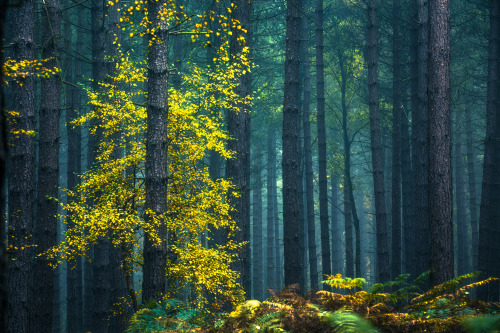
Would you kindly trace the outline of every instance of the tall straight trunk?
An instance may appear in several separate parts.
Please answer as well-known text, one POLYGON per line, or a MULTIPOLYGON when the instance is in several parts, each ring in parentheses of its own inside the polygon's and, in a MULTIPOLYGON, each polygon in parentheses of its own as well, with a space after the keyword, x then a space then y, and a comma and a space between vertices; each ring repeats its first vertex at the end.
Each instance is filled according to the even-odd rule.
MULTIPOLYGON (((30 135, 15 135, 11 133, 9 137, 9 148, 7 161, 9 161, 8 178, 8 246, 15 250, 8 253, 8 282, 7 287, 9 301, 7 311, 7 333, 30 333, 29 320, 32 252, 27 245, 32 244, 33 220, 34 187, 35 175, 35 156, 34 137, 30 135)), ((34 17, 35 9, 33 0, 27 0, 9 8, 7 20, 7 34, 12 44, 12 58, 18 61, 25 60, 34 60, 34 17)), ((8 127, 9 132, 14 128, 18 130, 35 131, 35 76, 30 74, 21 79, 20 83, 13 83, 9 91, 10 95, 6 102, 6 109, 19 113, 12 119, 16 124, 8 127)))
POLYGON ((299 94, 299 61, 300 39, 300 9, 302 4, 302 0, 293 1, 287 0, 285 76, 283 119, 283 152, 282 156, 283 180, 283 198, 284 250, 284 269, 285 285, 291 285, 299 282, 301 273, 299 255, 299 216, 298 203, 299 199, 298 186, 298 169, 299 165, 298 156, 298 146, 299 94))
MULTIPOLYGON (((147 119, 146 158, 146 180, 145 184, 146 196, 146 209, 150 209, 154 214, 164 214, 167 210, 167 130, 168 108, 168 29, 167 22, 161 19, 160 13, 165 10, 166 4, 161 2, 149 2, 148 6, 149 20, 156 31, 155 36, 150 36, 150 41, 148 59, 148 86, 147 119)), ((142 299, 144 303, 150 300, 160 301, 165 291, 166 277, 166 259, 167 254, 166 243, 167 230, 165 224, 161 223, 153 227, 162 241, 156 245, 147 233, 144 242, 143 291, 142 299)), ((147 220, 153 222, 152 216, 147 216, 147 220)))
POLYGON ((416 108, 413 113, 412 124, 413 157, 413 161, 415 180, 415 238, 415 274, 420 274, 428 270, 430 267, 429 257, 431 244, 429 234, 430 230, 429 213, 429 185, 428 176, 429 162, 428 127, 427 86, 427 76, 428 70, 427 66, 428 50, 428 15, 427 0, 417 0, 418 5, 417 58, 417 103, 416 108))
MULTIPOLYGON (((308 49, 308 38, 309 24, 307 18, 302 17, 301 42, 306 45, 301 46, 301 60, 304 73, 303 76, 304 85, 303 94, 303 111, 302 116, 304 139, 304 157, 306 204, 305 205, 307 224, 307 237, 309 261, 310 283, 311 289, 315 290, 319 287, 318 268, 318 264, 316 248, 316 238, 315 223, 314 202, 313 174, 312 153, 312 146, 310 118, 311 84, 310 65, 310 61, 308 49)), ((306 10, 307 1, 304 1, 303 10, 306 10)))
MULTIPOLYGON (((91 308, 91 322, 92 332, 99 333, 108 332, 108 326, 107 319, 110 306, 110 288, 109 249, 106 239, 100 239, 93 249, 94 255, 91 267, 92 271, 92 282, 93 304, 91 308)), ((106 27, 105 22, 107 13, 104 0, 93 0, 91 7, 92 33, 92 88, 96 91, 101 89, 99 83, 105 82, 108 72, 108 66, 105 56, 106 34, 106 27)), ((103 137, 101 130, 97 130, 95 135, 90 135, 89 138, 87 159, 89 168, 97 168, 96 159, 99 145, 103 137)), ((95 119, 91 125, 97 126, 99 122, 95 119)), ((99 198, 94 198, 94 200, 99 200, 99 198)))
POLYGON ((370 129, 374 187, 377 242, 377 260, 378 282, 384 282, 390 280, 390 267, 388 247, 387 215, 386 211, 384 183, 384 171, 383 167, 380 122, 379 102, 378 91, 378 75, 377 71, 378 65, 378 49, 377 32, 376 9, 376 0, 368 0, 368 75, 369 97, 370 129))
POLYGON ((272 194, 273 198, 272 202, 273 204, 273 210, 274 232, 275 236, 274 239, 275 258, 276 262, 275 269, 275 277, 276 281, 275 288, 280 291, 283 287, 283 269, 282 246, 282 230, 283 226, 280 222, 279 216, 278 201, 278 191, 277 182, 278 178, 276 166, 273 170, 273 190, 272 194))
POLYGON ((343 193, 344 199, 344 211, 345 233, 345 277, 355 277, 354 260, 353 234, 352 211, 350 197, 350 192, 347 185, 347 176, 345 176, 344 181, 344 189, 343 193))
POLYGON ((344 64, 344 58, 339 50, 338 56, 341 73, 340 79, 341 89, 342 126, 342 131, 344 151, 344 207, 346 242, 346 275, 351 277, 354 276, 359 276, 361 270, 360 243, 360 225, 354 198, 351 173, 351 145, 352 141, 349 136, 348 121, 348 110, 346 98, 347 86, 347 82, 348 78, 344 64), (356 243, 354 251, 352 236, 353 238, 353 226, 354 228, 356 243))
POLYGON ((319 197, 320 215, 321 237, 321 248, 322 274, 331 275, 331 262, 329 230, 328 205, 328 190, 326 166, 326 136, 325 113, 325 105, 324 66, 323 23, 323 0, 316 0, 316 27, 315 31, 316 45, 316 78, 317 100, 317 120, 318 142, 318 157, 319 197))
MULTIPOLYGON (((455 177, 455 197, 457 217, 456 219, 457 223, 457 272, 459 276, 470 271, 468 251, 468 247, 470 243, 467 236, 468 235, 466 205, 466 196, 464 179, 465 171, 465 167, 463 149, 463 136, 459 129, 455 137, 455 149, 454 164, 455 168, 453 173, 455 177)), ((462 122, 457 120, 457 124, 456 129, 462 122)))
POLYGON ((403 118, 401 124, 402 146, 402 175, 404 235, 404 251, 405 273, 410 274, 412 278, 416 278, 418 274, 416 263, 416 247, 415 233, 417 229, 417 221, 415 216, 416 200, 416 163, 416 138, 418 107, 418 40, 418 6, 416 1, 409 1, 409 18, 410 44, 409 48, 410 68, 410 79, 411 123, 412 129, 410 138, 410 123, 408 116, 403 118))
MULTIPOLYGON (((0 332, 7 332, 7 311, 8 301, 7 278, 7 260, 5 232, 5 228, 1 227, 0 230, 0 332)), ((6 198, 5 184, 7 172, 7 126, 4 112, 0 112, 0 216, 5 216, 6 198)), ((0 3, 0 27, 0 40, 3 40, 4 36, 4 25, 7 8, 7 0, 2 0, 0 3)), ((5 97, 3 87, 0 87, 0 110, 4 110, 5 106, 5 97)), ((0 69, 0 80, 4 78, 3 65, 0 69)), ((4 63, 3 52, 0 56, 0 63, 4 63)))
POLYGON ((253 275, 252 279, 253 283, 253 299, 263 300, 263 258, 262 251, 263 247, 262 234, 263 221, 262 206, 262 189, 261 168, 262 164, 260 151, 256 151, 254 161, 254 172, 253 195, 253 269, 252 271, 253 275))
MULTIPOLYGON (((500 134, 500 95, 500 5, 498 1, 490 0, 490 29, 488 59, 488 76, 486 122, 485 150, 484 155, 482 189, 479 224, 478 255, 478 269, 485 273, 485 277, 500 277, 498 261, 500 261, 498 244, 499 234, 499 218, 498 214, 499 200, 498 190, 500 181, 500 173, 498 169, 500 154, 499 138, 500 134)), ((499 281, 495 281, 478 289, 478 297, 484 300, 493 301, 499 301, 499 281)))
POLYGON ((401 39, 400 26, 401 0, 393 0, 393 24, 392 28, 393 32, 393 92, 392 149, 392 237, 392 244, 391 249, 392 253, 391 272, 391 279, 394 279, 401 274, 401 119, 403 111, 402 94, 401 55, 402 44, 401 39))
POLYGON ((276 237, 274 227, 274 215, 273 192, 276 185, 276 180, 273 176, 273 172, 276 167, 276 136, 275 129, 271 122, 269 124, 267 136, 267 167, 266 174, 267 198, 266 216, 267 224, 267 240, 266 244, 267 252, 267 261, 266 288, 274 288, 276 280, 275 275, 276 258, 275 253, 275 242, 274 238, 276 237))
MULTIPOLYGON (((78 116, 78 110, 80 107, 82 91, 75 87, 70 87, 66 89, 67 126, 68 152, 67 185, 70 190, 79 184, 77 175, 81 173, 81 139, 81 128, 70 125, 78 116)), ((67 284, 67 317, 70 318, 67 322, 67 332, 74 332, 78 333, 83 330, 82 303, 82 262, 80 258, 76 258, 68 261, 67 284)), ((82 78, 81 62, 77 59, 73 60, 69 53, 66 54, 66 74, 65 81, 70 82, 80 82, 82 78)), ((71 26, 69 22, 65 22, 65 37, 68 38, 66 49, 71 51, 73 48, 71 26)), ((82 27, 76 27, 76 53, 81 55, 82 49, 82 27)), ((69 216, 68 219, 68 229, 72 228, 74 224, 69 216)))
MULTIPOLYGON (((37 203, 37 220, 35 226, 34 235, 38 254, 46 251, 57 243, 57 224, 58 202, 53 199, 58 197, 59 177, 59 123, 61 91, 61 78, 59 74, 41 79, 41 96, 39 122, 39 149, 37 203)), ((48 332, 52 329, 53 309, 53 301, 55 277, 53 269, 48 265, 51 261, 40 257, 34 260, 33 268, 36 273, 36 277, 33 281, 33 291, 30 314, 30 329, 35 332, 48 332)), ((50 68, 60 68, 61 30, 61 5, 60 0, 47 0, 42 7, 42 59, 48 59, 46 66, 50 68)))
MULTIPOLYGON (((298 152, 299 165, 298 180, 299 204, 299 227, 301 231, 299 241, 300 239, 300 265, 302 268, 302 272, 301 277, 299 282, 300 286, 300 290, 302 294, 305 294, 308 277, 307 276, 307 265, 306 267, 307 260, 306 255, 307 257, 307 231, 306 218, 304 213, 305 207, 304 197, 305 193, 304 186, 304 166, 303 151, 304 153, 303 144, 303 135, 299 135, 298 152)), ((303 82, 301 82, 300 88, 300 95, 302 95, 303 89, 303 82)), ((300 75, 302 81, 303 79, 303 69, 301 66, 301 73, 300 75)), ((299 123, 300 131, 302 134, 302 128, 301 123, 299 118, 299 123)), ((300 112, 303 112, 303 106, 302 104, 300 112)), ((302 60, 302 53, 301 58, 302 60)))
MULTIPOLYGON (((228 160, 226 172, 227 176, 236 186, 239 192, 239 197, 232 199, 232 204, 235 209, 232 214, 232 217, 239 227, 240 230, 236 236, 238 241, 243 242, 249 242, 250 240, 250 163, 250 118, 249 107, 243 104, 238 106, 238 112, 228 112, 228 132, 236 140, 230 140, 228 144, 228 148, 236 153, 236 158, 228 160)), ((230 44, 231 48, 230 52, 234 56, 242 52, 244 46, 250 43, 251 34, 250 25, 250 18, 252 7, 251 2, 243 0, 236 0, 232 2, 235 6, 232 12, 232 19, 238 21, 242 28, 246 29, 249 33, 245 34, 239 29, 234 29, 231 36, 231 40, 230 44), (241 41, 242 37, 246 42, 246 44, 241 41)), ((236 268, 239 272, 242 285, 247 295, 251 295, 251 274, 250 270, 251 264, 250 259, 251 259, 249 243, 247 243, 240 253, 236 268)), ((249 71, 240 77, 236 91, 241 99, 250 96, 251 90, 251 76, 249 71)))
POLYGON ((338 206, 339 202, 338 197, 338 193, 339 183, 334 172, 331 175, 331 232, 332 258, 332 274, 334 275, 342 272, 342 268, 341 259, 342 255, 341 244, 341 233, 338 216, 338 206))
POLYGON ((428 72, 429 122, 429 206, 431 233, 431 251, 430 256, 432 273, 430 277, 430 285, 437 285, 454 277, 453 237, 453 215, 451 172, 451 113, 450 106, 451 102, 450 87, 450 12, 448 0, 429 0, 429 49, 428 72))
POLYGON ((475 173, 475 165, 474 167, 475 157, 473 143, 472 122, 470 109, 468 107, 465 111, 466 141, 466 154, 468 178, 469 202, 470 216, 472 243, 472 270, 474 271, 478 270, 478 220, 477 197, 475 173))

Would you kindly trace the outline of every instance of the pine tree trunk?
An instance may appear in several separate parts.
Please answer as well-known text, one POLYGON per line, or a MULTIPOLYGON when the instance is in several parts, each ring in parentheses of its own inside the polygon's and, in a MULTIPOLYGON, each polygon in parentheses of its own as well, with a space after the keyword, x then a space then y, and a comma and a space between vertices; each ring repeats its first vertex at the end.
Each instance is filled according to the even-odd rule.
POLYGON ((299 199, 298 186, 298 169, 299 165, 298 156, 298 144, 299 96, 299 61, 300 39, 300 9, 302 5, 302 0, 295 1, 287 0, 286 52, 285 69, 284 104, 283 113, 283 152, 282 156, 283 180, 283 193, 284 255, 284 274, 286 286, 299 283, 301 272, 300 262, 298 257, 300 249, 299 246, 299 218, 298 203, 299 199))
MULTIPOLYGON (((66 116, 68 144, 67 186, 70 190, 78 184, 78 179, 77 175, 81 173, 81 129, 70 124, 79 116, 77 111, 80 107, 80 97, 82 92, 79 88, 72 87, 66 87, 66 104, 67 112, 66 116)), ((83 330, 82 303, 82 269, 80 257, 68 261, 67 284, 67 306, 66 310, 67 314, 67 332, 73 332, 78 333, 83 330)), ((76 58, 74 62, 72 57, 68 51, 65 58, 66 60, 66 70, 65 81, 70 82, 79 82, 82 80, 81 73, 81 62, 76 58)), ((73 50, 71 26, 69 22, 70 16, 65 21, 64 28, 66 41, 66 50, 73 50)), ((76 27, 76 53, 81 52, 82 34, 81 27, 76 27)), ((71 229, 74 225, 69 215, 68 218, 68 229, 71 229)))
MULTIPOLYGON (((7 258, 6 247, 5 228, 0 228, 0 332, 7 332, 7 313, 8 301, 7 278, 7 258)), ((0 216, 5 216, 6 201, 5 184, 7 172, 7 126, 4 112, 0 112, 0 216)), ((0 26, 0 40, 3 40, 4 36, 4 25, 7 8, 7 0, 1 0, 0 3, 0 26)), ((5 110, 5 97, 3 87, 0 87, 0 110, 5 110)), ((0 79, 3 78, 3 65, 0 68, 0 79)), ((0 63, 3 64, 4 58, 3 52, 0 56, 0 63)))
POLYGON ((347 185, 348 181, 346 175, 344 179, 344 189, 343 193, 344 199, 344 211, 345 233, 345 277, 355 277, 354 264, 354 251, 353 242, 352 211, 350 197, 350 192, 347 185))
MULTIPOLYGON (((240 230, 236 237, 239 242, 250 242, 250 178, 250 118, 249 107, 245 105, 238 105, 239 112, 228 112, 228 132, 236 140, 230 140, 228 144, 228 148, 236 153, 236 158, 228 160, 226 172, 227 178, 232 180, 239 192, 239 197, 231 199, 234 209, 232 216, 240 230)), ((239 255, 239 259, 235 266, 239 272, 242 285, 247 295, 251 295, 251 274, 250 270, 251 264, 250 259, 251 259, 249 243, 243 247, 239 255)), ((236 0, 234 8, 232 12, 232 20, 238 20, 240 25, 250 33, 250 18, 252 7, 250 2, 243 0, 236 0)), ((231 55, 234 56, 242 52, 244 46, 250 42, 251 34, 244 34, 240 29, 233 29, 230 45, 231 47, 231 55), (240 38, 244 38, 246 44, 240 42, 240 38)), ((250 72, 241 76, 236 90, 238 95, 242 99, 250 95, 251 89, 251 79, 250 72)))
POLYGON ((267 190, 267 206, 266 210, 267 228, 267 240, 266 244, 267 252, 267 269, 266 288, 274 288, 276 283, 275 270, 276 263, 275 248, 275 239, 276 235, 274 231, 274 216, 273 193, 276 184, 276 180, 273 176, 273 172, 276 167, 276 136, 275 129, 270 121, 267 136, 267 178, 266 182, 267 190))
POLYGON ((401 61, 400 56, 402 47, 401 42, 400 24, 401 4, 400 0, 394 0, 393 3, 393 64, 393 92, 392 149, 392 237, 392 245, 391 249, 392 253, 391 274, 392 281, 401 274, 401 119, 403 111, 401 77, 401 61))
MULTIPOLYGON (((146 180, 145 184, 146 196, 146 209, 150 209, 154 214, 164 214, 167 210, 167 148, 168 89, 168 32, 167 22, 161 19, 159 14, 164 10, 166 5, 161 2, 149 2, 148 6, 149 20, 156 31, 155 36, 150 36, 150 42, 148 60, 148 84, 146 158, 146 180)), ((165 225, 162 223, 154 226, 156 233, 163 241, 159 244, 155 244, 149 235, 145 234, 144 249, 143 286, 143 303, 151 300, 160 301, 165 291, 166 277, 166 259, 167 254, 166 243, 167 230, 165 225)), ((152 222, 152 216, 147 216, 147 220, 152 222)))
POLYGON ((331 233, 332 255, 332 275, 338 274, 342 272, 342 265, 341 234, 342 234, 339 222, 338 215, 339 206, 338 193, 339 183, 336 177, 332 172, 331 177, 332 181, 331 182, 331 233))
POLYGON ((262 213, 262 191, 261 168, 262 164, 260 151, 256 151, 254 159, 254 174, 253 197, 253 259, 252 281, 253 283, 253 299, 263 300, 263 273, 262 269, 263 265, 263 259, 262 250, 263 246, 262 235, 263 218, 262 213))
POLYGON ((429 122, 429 206, 431 233, 431 248, 430 259, 432 272, 430 278, 431 285, 437 285, 454 277, 452 196, 451 171, 451 147, 450 72, 449 64, 450 50, 450 13, 448 0, 429 0, 429 49, 428 72, 429 122))
POLYGON ((472 243, 471 242, 472 250, 472 270, 477 272, 478 268, 478 214, 477 197, 475 173, 475 158, 473 142, 471 111, 468 107, 465 111, 466 119, 465 118, 466 133, 466 138, 467 142, 466 145, 468 180, 469 202, 470 216, 472 243))
POLYGON ((456 206, 457 218, 456 217, 457 225, 457 274, 462 275, 470 271, 468 251, 468 247, 470 243, 467 236, 468 235, 466 207, 466 196, 464 179, 465 171, 463 148, 463 136, 459 129, 463 122, 457 120, 457 126, 454 127, 458 129, 455 138, 455 152, 454 161, 455 168, 453 172, 455 179, 456 206))
POLYGON ((429 188, 428 177, 429 163, 428 158, 429 154, 428 133, 427 80, 428 36, 428 15, 427 0, 418 0, 417 63, 417 107, 413 114, 412 123, 413 149, 414 153, 413 160, 415 179, 415 238, 416 244, 415 274, 420 274, 428 270, 430 267, 429 257, 431 244, 429 234, 430 230, 429 213, 429 188))
MULTIPOLYGON (((305 46, 301 48, 301 61, 303 61, 304 77, 304 88, 302 117, 304 137, 304 150, 305 182, 306 202, 305 206, 307 222, 307 237, 309 261, 310 281, 311 289, 316 291, 319 287, 318 272, 318 264, 316 248, 316 237, 315 224, 314 201, 313 175, 312 156, 312 145, 310 119, 311 82, 310 67, 309 49, 305 46)), ((308 45, 308 33, 309 27, 308 20, 303 18, 302 21, 301 39, 304 44, 308 45)))
POLYGON ((378 282, 384 282, 390 280, 390 268, 388 246, 388 241, 387 218, 385 202, 384 177, 382 154, 378 89, 378 75, 377 71, 378 65, 378 49, 377 32, 376 9, 376 0, 368 0, 368 75, 369 97, 370 125, 371 147, 372 154, 373 176, 375 199, 376 230, 377 234, 377 260, 378 282))
MULTIPOLYGON (((499 96, 500 90, 500 5, 498 1, 490 0, 490 29, 488 59, 488 75, 486 125, 485 150, 484 155, 482 189, 479 224, 478 255, 478 269, 485 273, 483 277, 500 277, 498 265, 499 260, 498 255, 498 241, 499 237, 498 216, 499 199, 498 192, 498 185, 500 178, 500 174, 498 170, 500 150, 499 144, 500 130, 500 100, 499 96)), ((478 297, 483 300, 494 301, 499 301, 499 282, 495 281, 478 289, 478 297)))
MULTIPOLYGON (((11 250, 8 255, 8 283, 7 287, 9 302, 7 310, 7 333, 25 333, 30 332, 29 325, 30 293, 33 251, 27 245, 32 244, 33 222, 34 187, 35 175, 35 138, 30 135, 15 135, 10 132, 8 158, 9 163, 8 176, 8 245, 11 250)), ((12 44, 12 58, 18 61, 34 59, 34 16, 35 10, 33 1, 27 0, 8 9, 6 36, 12 44)), ((18 83, 13 83, 9 91, 10 95, 6 102, 6 109, 19 113, 13 120, 15 124, 8 127, 9 132, 14 128, 18 130, 35 131, 35 75, 28 75, 18 83)))
POLYGON ((326 167, 326 136, 325 113, 325 105, 324 66, 323 23, 323 0, 316 0, 316 27, 315 31, 316 43, 316 78, 317 100, 317 120, 318 142, 318 159, 319 195, 320 216, 321 236, 321 248, 322 274, 331 275, 331 262, 329 230, 328 205, 328 189, 326 167))
POLYGON ((409 16, 410 44, 409 48, 410 66, 410 78, 411 122, 411 138, 410 135, 410 119, 408 117, 403 117, 401 125, 402 145, 402 162, 403 192, 404 248, 405 273, 410 274, 412 278, 416 278, 418 274, 416 265, 416 216, 416 188, 415 184, 416 176, 416 136, 418 108, 418 28, 418 7, 416 1, 409 1, 409 16))

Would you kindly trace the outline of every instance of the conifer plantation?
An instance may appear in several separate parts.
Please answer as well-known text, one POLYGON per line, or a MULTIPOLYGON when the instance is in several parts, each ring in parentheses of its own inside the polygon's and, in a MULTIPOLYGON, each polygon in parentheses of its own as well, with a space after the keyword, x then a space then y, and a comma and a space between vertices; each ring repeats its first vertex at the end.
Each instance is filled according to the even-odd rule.
POLYGON ((500 332, 500 1, 494 0, 65 0, 0 0, 0 332, 15 333, 291 332, 500 332))

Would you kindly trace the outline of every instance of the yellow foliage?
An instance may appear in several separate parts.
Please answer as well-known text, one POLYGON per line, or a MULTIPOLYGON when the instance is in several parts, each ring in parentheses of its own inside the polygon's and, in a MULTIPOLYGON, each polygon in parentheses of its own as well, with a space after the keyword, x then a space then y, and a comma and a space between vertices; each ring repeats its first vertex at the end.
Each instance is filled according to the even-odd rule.
POLYGON ((137 84, 146 80, 146 63, 133 63, 127 56, 121 55, 121 62, 116 63, 116 73, 111 83, 100 83, 99 91, 87 91, 92 111, 78 118, 72 126, 89 125, 90 133, 101 138, 95 165, 80 176, 82 182, 76 188, 67 190, 69 203, 64 205, 65 217, 69 223, 65 241, 60 245, 49 250, 46 255, 53 259, 70 259, 87 254, 92 244, 103 238, 109 238, 114 246, 132 248, 132 252, 126 258, 122 258, 122 264, 135 265, 142 263, 141 242, 145 234, 158 243, 162 242, 156 231, 158 223, 166 223, 171 240, 168 244, 168 251, 174 254, 175 261, 168 263, 168 276, 179 281, 179 287, 189 285, 197 296, 196 305, 202 307, 208 303, 207 296, 212 295, 222 302, 238 303, 242 298, 243 293, 238 283, 238 273, 230 269, 240 245, 230 240, 237 228, 230 215, 232 209, 228 195, 235 190, 230 180, 210 178, 208 168, 203 162, 209 151, 215 151, 225 158, 231 158, 234 154, 225 147, 229 136, 223 129, 223 119, 218 109, 233 109, 250 101, 240 99, 234 90, 244 64, 240 62, 228 65, 223 72, 218 70, 210 71, 194 66, 189 69, 189 75, 184 75, 183 91, 169 90, 168 139, 168 179, 167 212, 161 216, 144 210, 145 198, 144 180, 145 176, 145 136, 147 115, 145 107, 138 102, 145 97, 137 84), (201 237, 212 238, 211 232, 222 228, 225 230, 229 238, 226 244, 208 250, 200 241, 201 237), (153 218, 144 219, 145 214, 153 218))

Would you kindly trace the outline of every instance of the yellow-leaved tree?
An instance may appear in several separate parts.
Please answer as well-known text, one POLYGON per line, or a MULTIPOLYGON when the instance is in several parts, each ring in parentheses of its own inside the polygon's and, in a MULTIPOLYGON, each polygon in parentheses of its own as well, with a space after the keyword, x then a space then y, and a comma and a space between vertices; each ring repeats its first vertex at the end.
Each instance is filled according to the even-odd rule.
POLYGON ((245 56, 232 63, 227 63, 227 42, 219 49, 215 68, 203 68, 192 64, 183 75, 182 90, 169 89, 168 139, 168 210, 162 217, 145 210, 145 156, 146 107, 140 103, 147 94, 138 88, 146 79, 146 62, 132 62, 126 54, 120 56, 113 79, 101 84, 98 91, 87 91, 92 111, 80 117, 73 125, 97 124, 90 128, 90 135, 100 134, 101 139, 95 166, 81 175, 81 183, 76 188, 68 189, 68 203, 64 205, 63 218, 71 218, 64 242, 49 250, 46 255, 60 262, 87 255, 91 246, 103 238, 109 238, 113 245, 121 249, 123 268, 132 305, 137 310, 137 295, 131 276, 142 264, 142 239, 146 233, 159 244, 161 240, 156 232, 158 223, 165 223, 168 231, 168 279, 176 281, 165 297, 175 295, 176 289, 189 285, 196 307, 206 307, 211 299, 216 301, 210 305, 217 307, 241 301, 243 293, 238 281, 238 273, 230 268, 241 245, 232 240, 237 227, 230 215, 229 194, 234 187, 229 180, 221 179, 213 180, 204 161, 210 151, 215 151, 225 158, 232 158, 233 153, 225 147, 229 136, 223 129, 223 119, 218 112, 216 117, 211 111, 217 109, 229 110, 249 101, 240 99, 235 90, 240 74, 249 67, 245 56), (203 243, 222 227, 227 237, 224 243, 210 248, 203 243), (154 217, 145 220, 146 213, 154 217))

